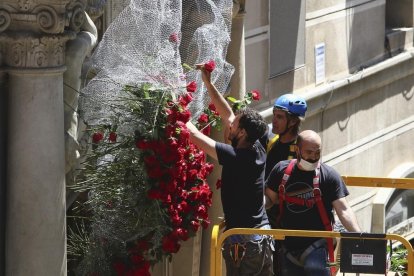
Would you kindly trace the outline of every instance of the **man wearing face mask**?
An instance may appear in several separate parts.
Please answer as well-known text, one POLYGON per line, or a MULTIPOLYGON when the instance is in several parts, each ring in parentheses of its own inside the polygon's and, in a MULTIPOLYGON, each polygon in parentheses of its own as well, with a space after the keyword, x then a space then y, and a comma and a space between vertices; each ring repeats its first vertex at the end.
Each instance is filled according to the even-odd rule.
MULTIPOLYGON (((282 229, 310 230, 324 230, 331 231, 334 220, 333 209, 344 226, 349 232, 361 232, 353 211, 345 198, 349 193, 340 175, 331 167, 320 161, 321 151, 321 137, 315 132, 307 129, 298 135, 296 150, 297 159, 281 161, 273 168, 266 182, 266 207, 276 204, 279 206, 279 222, 282 229)), ((283 276, 328 276, 335 271, 329 267, 328 263, 333 262, 333 243, 332 239, 288 237, 282 242, 281 271, 283 276)))
MULTIPOLYGON (((271 132, 275 136, 267 142, 267 154, 265 174, 265 180, 269 176, 270 172, 277 163, 284 160, 290 160, 296 158, 296 154, 295 150, 296 146, 296 141, 302 121, 304 120, 307 109, 307 104, 304 98, 298 95, 289 93, 280 96, 274 103, 273 110, 272 127, 271 132)), ((280 228, 277 224, 277 220, 279 209, 277 205, 275 205, 266 211, 272 228, 280 228)), ((278 258, 280 250, 278 242, 276 248, 273 259, 274 263, 274 271, 276 275, 279 275, 279 258, 278 258)))
MULTIPOLYGON (((221 199, 225 218, 226 230, 234 228, 251 228, 270 229, 269 223, 264 205, 264 170, 266 159, 266 152, 264 147, 258 139, 266 134, 267 125, 258 112, 247 108, 234 114, 228 103, 211 82, 210 73, 201 65, 197 65, 197 69, 201 70, 203 80, 211 99, 217 110, 225 127, 226 139, 231 140, 231 145, 218 142, 200 132, 191 122, 186 123, 190 134, 190 140, 212 158, 216 159, 222 167, 221 186, 221 199)), ((271 236, 263 235, 232 235, 224 241, 222 253, 226 264, 227 276, 247 275, 268 276, 273 275, 273 264, 272 260, 273 240, 271 236)))

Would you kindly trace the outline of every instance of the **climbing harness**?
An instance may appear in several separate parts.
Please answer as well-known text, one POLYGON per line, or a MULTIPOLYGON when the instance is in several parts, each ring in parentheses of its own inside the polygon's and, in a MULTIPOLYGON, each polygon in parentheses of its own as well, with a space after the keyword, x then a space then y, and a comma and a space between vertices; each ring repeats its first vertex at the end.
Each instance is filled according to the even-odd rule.
MULTIPOLYGON (((293 169, 298 160, 292 159, 289 164, 285 171, 278 190, 279 202, 279 215, 277 219, 278 225, 283 215, 284 207, 284 202, 292 203, 298 205, 306 206, 309 208, 313 207, 316 204, 321 220, 324 226, 326 231, 332 231, 332 224, 329 218, 325 207, 322 200, 322 194, 320 188, 320 163, 315 171, 313 179, 313 192, 311 198, 307 199, 286 195, 286 191, 285 186, 287 182, 291 175, 293 169)), ((334 246, 332 237, 326 239, 328 250, 328 254, 329 260, 328 264, 330 267, 331 275, 335 275, 336 270, 334 258, 334 246)))
POLYGON ((240 267, 241 262, 246 252, 246 248, 245 244, 235 243, 230 245, 230 256, 234 262, 236 267, 240 267))

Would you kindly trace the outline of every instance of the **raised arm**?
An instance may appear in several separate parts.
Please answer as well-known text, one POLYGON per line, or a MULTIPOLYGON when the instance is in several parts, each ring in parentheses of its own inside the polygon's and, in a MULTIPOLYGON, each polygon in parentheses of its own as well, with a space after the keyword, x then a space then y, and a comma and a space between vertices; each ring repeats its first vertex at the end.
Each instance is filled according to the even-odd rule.
POLYGON ((218 92, 216 88, 211 82, 211 73, 205 69, 203 64, 197 64, 196 69, 200 70, 202 74, 202 78, 204 83, 206 87, 212 102, 215 106, 220 115, 220 116, 227 130, 231 124, 234 120, 235 116, 229 104, 223 96, 223 95, 218 92))
POLYGON ((332 202, 332 204, 338 217, 345 228, 347 230, 351 232, 361 232, 361 230, 359 226, 355 215, 348 203, 346 199, 343 197, 332 202))
POLYGON ((187 124, 186 125, 190 133, 190 141, 193 143, 211 157, 217 160, 217 153, 215 147, 216 143, 217 142, 200 132, 191 122, 187 122, 187 124))

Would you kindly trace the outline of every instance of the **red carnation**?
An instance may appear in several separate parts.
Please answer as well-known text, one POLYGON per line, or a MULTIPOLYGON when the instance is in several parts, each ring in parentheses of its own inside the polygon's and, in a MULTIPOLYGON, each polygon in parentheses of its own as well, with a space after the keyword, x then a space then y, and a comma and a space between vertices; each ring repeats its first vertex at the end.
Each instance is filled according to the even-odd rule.
POLYGON ((163 170, 158 166, 154 167, 148 170, 148 176, 151 178, 157 179, 161 178, 163 174, 163 170))
POLYGON ((187 173, 189 181, 190 180, 191 181, 195 181, 197 178, 198 170, 194 169, 190 169, 187 173))
POLYGON ((146 165, 152 167, 150 166, 155 166, 159 164, 158 160, 157 159, 154 155, 149 155, 144 157, 144 161, 146 165))
POLYGON ((261 96, 259 91, 257 90, 253 90, 251 91, 252 99, 254 100, 258 100, 256 101, 260 100, 260 98, 261 96))
POLYGON ((181 190, 181 195, 180 193, 176 193, 183 199, 186 200, 188 197, 188 191, 184 190, 181 190))
POLYGON ((212 103, 210 103, 208 107, 208 109, 210 109, 212 111, 216 111, 216 108, 214 104, 212 103))
POLYGON ((192 220, 190 223, 190 225, 191 227, 194 232, 197 232, 200 226, 200 223, 198 221, 192 220))
POLYGON ((181 225, 182 221, 182 219, 178 214, 174 214, 176 215, 171 216, 171 220, 173 225, 176 226, 177 226, 181 225))
POLYGON ((119 275, 124 275, 125 269, 126 269, 125 265, 121 262, 114 262, 116 263, 112 263, 114 264, 112 265, 118 276, 119 275))
POLYGON ((136 143, 136 147, 142 150, 148 149, 149 147, 149 143, 148 143, 144 140, 138 140, 136 143))
POLYGON ((149 190, 148 193, 148 197, 151 199, 161 199, 162 196, 161 195, 160 191, 156 190, 149 190))
POLYGON ((208 121, 208 115, 204 113, 202 113, 199 118, 198 121, 200 123, 207 123, 208 121))
POLYGON ((211 125, 208 125, 202 129, 201 132, 205 135, 209 136, 211 132, 211 125))
POLYGON ((208 218, 207 209, 204 205, 199 205, 196 209, 195 211, 197 216, 203 219, 207 219, 208 218))
POLYGON ((172 237, 169 234, 168 236, 164 236, 162 240, 162 248, 165 252, 170 253, 175 253, 179 251, 180 245, 177 240, 172 237))
POLYGON ((137 248, 140 250, 145 251, 149 249, 149 245, 150 245, 148 241, 142 240, 141 240, 137 242, 137 248))
POLYGON ((173 43, 177 43, 179 40, 179 35, 176 33, 172 33, 169 37, 169 41, 173 43))
POLYGON ((130 258, 132 262, 132 263, 137 264, 138 264, 144 261, 144 258, 140 255, 133 254, 135 255, 130 256, 130 258))
POLYGON ((102 133, 101 132, 97 132, 93 134, 92 139, 93 143, 99 143, 104 137, 102 133))
POLYGON ((208 227, 211 222, 207 219, 206 219, 202 221, 202 225, 203 229, 209 228, 208 227))
POLYGON ((212 193, 209 186, 206 184, 200 185, 200 189, 198 193, 198 198, 203 201, 207 201, 212 198, 212 193))
POLYGON ((141 262, 138 268, 136 268, 133 270, 131 275, 134 276, 151 276, 150 272, 149 271, 150 267, 150 263, 148 261, 144 261, 142 262, 141 262))
POLYGON ((180 133, 180 140, 185 141, 187 141, 189 139, 190 135, 190 133, 188 129, 186 128, 181 128, 180 133))
POLYGON ((179 204, 181 208, 184 213, 188 213, 189 212, 191 208, 190 207, 186 201, 183 201, 179 204))
POLYGON ((195 81, 191 81, 193 82, 188 83, 186 87, 186 90, 189 92, 195 92, 197 88, 197 83, 195 81))
POLYGON ((187 110, 185 110, 178 114, 178 120, 179 120, 186 123, 190 120, 191 114, 191 112, 190 111, 186 109, 187 110))
POLYGON ((211 73, 215 68, 215 64, 214 60, 212 60, 208 61, 208 62, 204 64, 204 68, 209 72, 211 73))
POLYGON ((180 239, 184 241, 188 240, 189 236, 188 235, 188 231, 186 229, 182 228, 176 228, 176 230, 175 228, 171 234, 173 236, 178 239, 180 239))
POLYGON ((111 132, 109 135, 108 140, 111 142, 116 142, 117 138, 117 134, 115 132, 111 132))
POLYGON ((192 97, 190 93, 186 93, 185 95, 179 97, 179 101, 182 106, 185 107, 191 102, 193 98, 192 97))
POLYGON ((167 121, 170 123, 174 123, 177 119, 177 112, 173 112, 172 110, 168 109, 166 110, 167 116, 167 121))
POLYGON ((218 179, 216 183, 216 189, 220 189, 222 185, 221 179, 218 179))

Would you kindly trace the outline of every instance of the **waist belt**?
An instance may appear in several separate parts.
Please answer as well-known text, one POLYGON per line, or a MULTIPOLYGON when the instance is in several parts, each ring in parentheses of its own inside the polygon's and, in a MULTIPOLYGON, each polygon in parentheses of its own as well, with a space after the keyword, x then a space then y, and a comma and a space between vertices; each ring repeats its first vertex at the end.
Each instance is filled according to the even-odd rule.
MULTIPOLYGON (((235 234, 237 235, 232 235, 227 238, 226 241, 227 242, 231 244, 240 243, 238 244, 243 244, 247 242, 254 241, 258 241, 262 240, 265 235, 251 234, 235 234)), ((266 225, 258 229, 271 229, 269 225, 266 225)))

